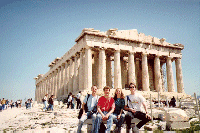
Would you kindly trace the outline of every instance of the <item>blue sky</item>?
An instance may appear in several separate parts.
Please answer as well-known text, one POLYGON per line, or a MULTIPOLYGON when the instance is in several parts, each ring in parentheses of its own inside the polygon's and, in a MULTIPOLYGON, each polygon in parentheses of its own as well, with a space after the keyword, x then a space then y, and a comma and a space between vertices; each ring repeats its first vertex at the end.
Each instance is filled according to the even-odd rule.
MULTIPOLYGON (((183 76, 185 92, 192 95, 195 92, 200 94, 200 44, 200 0, 155 0, 151 1, 147 0, 142 0, 138 1, 134 0, 121 1, 117 0, 83 0, 85 1, 60 0, 0 0, 0 57, 0 99, 3 98, 17 100, 17 99, 34 98, 35 96, 35 82, 33 78, 40 74, 45 74, 49 69, 48 64, 53 61, 56 57, 61 57, 75 44, 74 40, 79 36, 83 28, 92 28, 103 31, 113 28, 117 28, 120 30, 136 29, 140 32, 149 35, 160 38, 166 38, 166 41, 172 43, 181 43, 186 47, 182 52, 183 56, 182 60, 183 76)), ((174 80, 175 78, 175 70, 174 72, 174 80)))

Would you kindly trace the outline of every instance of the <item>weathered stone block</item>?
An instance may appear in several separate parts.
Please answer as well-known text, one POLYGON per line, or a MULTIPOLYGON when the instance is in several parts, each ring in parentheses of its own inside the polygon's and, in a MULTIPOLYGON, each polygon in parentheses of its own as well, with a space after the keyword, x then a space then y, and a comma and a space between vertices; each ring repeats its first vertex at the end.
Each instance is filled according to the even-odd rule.
POLYGON ((145 125, 144 128, 145 130, 152 131, 156 130, 158 127, 159 126, 155 125, 149 124, 150 125, 145 125))
POLYGON ((178 129, 180 130, 190 128, 190 123, 188 122, 174 121, 172 122, 167 122, 166 128, 167 127, 169 129, 175 130, 178 129))
POLYGON ((167 108, 166 107, 165 112, 166 121, 174 121, 172 122, 177 121, 177 122, 180 121, 188 121, 189 119, 189 118, 184 110, 176 108, 167 108))

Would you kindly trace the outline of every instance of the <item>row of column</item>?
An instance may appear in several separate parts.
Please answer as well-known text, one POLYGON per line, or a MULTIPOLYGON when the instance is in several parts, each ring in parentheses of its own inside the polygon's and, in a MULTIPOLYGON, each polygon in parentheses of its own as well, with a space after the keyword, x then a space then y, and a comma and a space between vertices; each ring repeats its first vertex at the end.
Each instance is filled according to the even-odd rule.
MULTIPOLYGON (((70 92, 75 92, 79 90, 89 89, 93 84, 97 84, 99 89, 102 89, 105 85, 112 86, 112 66, 110 56, 106 56, 105 49, 99 49, 99 54, 94 53, 94 63, 92 60, 92 50, 89 48, 81 51, 73 57, 65 62, 46 77, 41 82, 36 85, 36 100, 41 101, 45 94, 52 94, 56 97, 66 96, 70 92)), ((116 50, 114 53, 114 88, 122 88, 122 75, 124 76, 122 72, 124 68, 123 64, 121 64, 120 55, 120 50, 116 50)), ((142 53, 142 87, 143 91, 150 91, 149 86, 149 79, 148 66, 147 53, 142 53)), ((155 91, 162 91, 162 83, 161 74, 160 57, 156 54, 154 61, 154 75, 155 91)), ((135 63, 134 58, 134 52, 129 52, 128 59, 128 83, 136 83, 135 63)), ((167 57, 166 68, 167 66, 167 86, 169 92, 175 92, 174 85, 172 65, 172 57, 167 57)), ((176 72, 177 90, 179 93, 183 93, 183 81, 182 74, 181 59, 177 58, 175 61, 176 68, 176 72)), ((136 63, 137 66, 137 60, 136 63)))

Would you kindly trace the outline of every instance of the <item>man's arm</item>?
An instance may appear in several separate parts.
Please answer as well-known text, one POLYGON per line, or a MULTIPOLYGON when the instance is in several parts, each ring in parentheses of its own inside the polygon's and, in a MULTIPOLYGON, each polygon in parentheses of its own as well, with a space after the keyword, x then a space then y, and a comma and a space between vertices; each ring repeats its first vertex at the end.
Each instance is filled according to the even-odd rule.
POLYGON ((147 110, 145 102, 142 102, 142 104, 145 110, 146 114, 148 114, 148 110, 147 110))
POLYGON ((134 113, 136 112, 136 110, 128 107, 126 104, 124 107, 124 110, 134 113))
POLYGON ((97 111, 101 114, 102 118, 102 120, 105 116, 102 111, 101 112, 100 106, 97 105, 97 111))
POLYGON ((114 108, 112 106, 112 109, 107 113, 105 117, 109 118, 107 117, 111 116, 109 115, 114 112, 114 108))

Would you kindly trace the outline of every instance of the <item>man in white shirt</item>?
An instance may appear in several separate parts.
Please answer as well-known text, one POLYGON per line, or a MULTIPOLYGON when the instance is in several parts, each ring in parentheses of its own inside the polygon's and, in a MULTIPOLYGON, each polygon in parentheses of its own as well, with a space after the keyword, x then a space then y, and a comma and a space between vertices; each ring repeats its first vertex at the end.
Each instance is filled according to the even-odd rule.
POLYGON ((68 100, 67 107, 68 109, 70 105, 72 109, 72 93, 70 92, 68 96, 68 100))
POLYGON ((81 107, 81 99, 80 101, 81 96, 81 92, 80 90, 76 97, 77 105, 77 109, 80 109, 81 107))
POLYGON ((129 133, 131 128, 131 119, 136 118, 140 119, 141 121, 132 129, 134 133, 140 132, 139 131, 139 129, 144 125, 151 120, 151 118, 148 114, 148 113, 145 103, 145 98, 140 94, 136 92, 136 85, 132 83, 130 83, 129 88, 131 92, 131 94, 126 96, 125 101, 125 105, 124 109, 127 111, 128 111, 125 118, 127 126, 127 133, 129 133), (144 108, 146 113, 143 113, 142 110, 142 105, 144 108))
POLYGON ((86 97, 85 97, 82 105, 83 113, 79 121, 78 126, 77 133, 81 133, 81 129, 83 124, 85 121, 86 120, 90 118, 92 118, 92 132, 94 132, 94 125, 96 118, 96 113, 97 109, 96 108, 98 101, 99 97, 96 95, 97 89, 98 91, 97 86, 92 86, 91 89, 92 90, 92 94, 87 94, 86 97), (86 113, 84 106, 86 103, 87 105, 87 111, 86 113))

